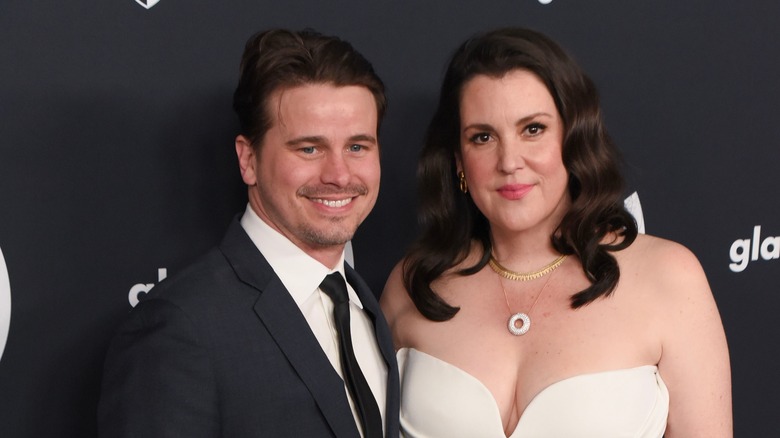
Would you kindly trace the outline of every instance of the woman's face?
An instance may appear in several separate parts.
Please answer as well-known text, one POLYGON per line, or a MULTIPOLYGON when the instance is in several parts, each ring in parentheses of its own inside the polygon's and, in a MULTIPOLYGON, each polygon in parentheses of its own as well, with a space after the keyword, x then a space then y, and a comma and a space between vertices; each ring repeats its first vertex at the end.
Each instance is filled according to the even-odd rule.
POLYGON ((477 206, 490 222, 492 233, 542 232, 547 237, 556 228, 569 204, 569 197, 567 189, 568 173, 562 161, 563 124, 552 97, 543 82, 534 74, 526 70, 514 70, 499 78, 479 75, 465 83, 460 104, 461 140, 460 157, 456 157, 457 168, 465 173, 469 193, 477 206))

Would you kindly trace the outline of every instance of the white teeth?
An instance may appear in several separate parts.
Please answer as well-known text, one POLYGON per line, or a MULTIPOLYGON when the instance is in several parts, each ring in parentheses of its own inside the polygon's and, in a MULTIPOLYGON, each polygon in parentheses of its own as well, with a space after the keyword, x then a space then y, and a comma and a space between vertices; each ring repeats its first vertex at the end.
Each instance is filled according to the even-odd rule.
POLYGON ((313 199, 314 202, 317 202, 325 205, 329 207, 335 208, 342 207, 348 204, 352 201, 352 198, 346 198, 348 199, 338 200, 313 199))

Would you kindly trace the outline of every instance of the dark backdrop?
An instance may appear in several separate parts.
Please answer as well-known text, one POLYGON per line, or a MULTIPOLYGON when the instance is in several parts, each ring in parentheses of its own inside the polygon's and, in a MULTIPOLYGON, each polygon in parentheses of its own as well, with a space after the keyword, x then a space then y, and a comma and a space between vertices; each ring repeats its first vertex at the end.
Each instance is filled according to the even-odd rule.
MULTIPOLYGON (((216 243, 229 221, 246 203, 232 149, 237 123, 230 107, 243 44, 254 31, 271 27, 312 28, 348 39, 371 60, 387 84, 390 106, 381 135, 383 147, 382 191, 376 208, 353 241, 358 268, 376 291, 415 234, 415 164, 447 57, 461 40, 478 31, 505 25, 528 26, 547 33, 563 45, 581 62, 600 88, 607 125, 624 152, 631 191, 638 192, 648 233, 683 242, 701 258, 721 311, 731 349, 736 436, 778 436, 776 414, 780 409, 777 346, 780 336, 776 321, 780 272, 780 211, 778 199, 780 68, 777 24, 780 20, 780 3, 773 1, 553 1, 546 5, 536 0, 341 1, 161 0, 147 10, 150 0, 54 1, 0 2, 0 246, 10 280, 10 328, 3 352, 7 323, 0 322, 0 434, 4 437, 93 437, 103 353, 114 328, 131 307, 128 296, 142 293, 216 243), (758 243, 757 259, 739 262, 758 243), (728 266, 733 262, 745 268, 737 273, 728 266)), ((8 309, 0 280, 0 319, 8 309)))

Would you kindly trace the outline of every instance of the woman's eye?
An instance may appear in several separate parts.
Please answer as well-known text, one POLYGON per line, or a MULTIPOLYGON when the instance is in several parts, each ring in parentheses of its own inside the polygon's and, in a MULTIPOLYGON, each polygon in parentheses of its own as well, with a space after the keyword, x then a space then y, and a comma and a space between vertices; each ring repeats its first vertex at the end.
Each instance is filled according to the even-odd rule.
POLYGON ((531 124, 526 127, 526 131, 529 135, 534 136, 541 134, 545 129, 546 127, 543 125, 539 123, 534 123, 532 124, 531 124))
POLYGON ((480 144, 484 144, 490 141, 492 139, 491 138, 490 134, 486 133, 480 133, 473 135, 469 140, 473 143, 480 144))

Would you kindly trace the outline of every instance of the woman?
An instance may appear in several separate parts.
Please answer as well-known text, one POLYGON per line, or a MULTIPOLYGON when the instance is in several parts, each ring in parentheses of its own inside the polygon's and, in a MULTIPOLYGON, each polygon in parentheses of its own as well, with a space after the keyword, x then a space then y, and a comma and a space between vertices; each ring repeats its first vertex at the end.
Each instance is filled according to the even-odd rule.
POLYGON ((501 29, 467 40, 454 54, 444 79, 438 109, 430 125, 419 168, 423 234, 389 278, 381 300, 396 341, 402 381, 402 429, 407 436, 490 437, 650 437, 731 436, 730 370, 725 336, 707 280, 695 256, 679 244, 638 233, 634 221, 621 202, 623 184, 616 151, 604 129, 594 85, 558 45, 541 34, 523 29, 501 29))

